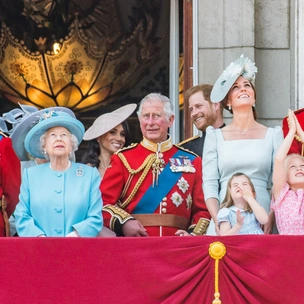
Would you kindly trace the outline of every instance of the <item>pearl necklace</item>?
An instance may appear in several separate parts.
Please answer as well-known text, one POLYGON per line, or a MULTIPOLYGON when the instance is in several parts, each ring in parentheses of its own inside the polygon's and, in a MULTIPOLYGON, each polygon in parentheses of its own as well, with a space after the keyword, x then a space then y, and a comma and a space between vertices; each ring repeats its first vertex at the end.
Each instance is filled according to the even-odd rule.
POLYGON ((69 167, 70 169, 71 163, 71 161, 69 161, 67 167, 63 170, 57 170, 53 169, 52 165, 50 164, 52 163, 49 163, 49 167, 52 169, 50 170, 63 172, 66 171, 69 167))

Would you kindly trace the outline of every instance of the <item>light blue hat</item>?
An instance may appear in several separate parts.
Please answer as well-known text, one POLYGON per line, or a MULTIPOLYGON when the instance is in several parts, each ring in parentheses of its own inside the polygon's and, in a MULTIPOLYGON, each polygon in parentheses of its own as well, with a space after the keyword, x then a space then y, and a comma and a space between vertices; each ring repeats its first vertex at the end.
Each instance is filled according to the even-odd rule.
POLYGON ((60 111, 65 112, 75 119, 75 115, 72 110, 64 107, 51 107, 46 109, 40 110, 33 106, 19 104, 20 108, 16 108, 8 112, 3 114, 0 118, 0 129, 9 135, 11 139, 14 150, 21 162, 28 160, 28 156, 25 149, 24 144, 25 138, 30 129, 40 120, 40 114, 47 110, 50 111, 60 111), (13 127, 9 130, 7 127, 7 123, 13 127))
POLYGON ((246 58, 242 55, 238 59, 230 64, 223 72, 220 76, 215 83, 211 92, 210 98, 213 103, 221 102, 226 96, 234 83, 239 76, 242 76, 247 79, 251 82, 255 79, 255 76, 257 72, 257 68, 253 62, 247 57, 246 58))
POLYGON ((40 118, 37 124, 33 127, 31 129, 26 136, 25 139, 24 145, 27 152, 35 157, 44 158, 43 154, 40 147, 40 138, 45 132, 51 128, 56 127, 63 127, 70 131, 70 133, 75 135, 78 141, 78 145, 81 142, 85 131, 83 124, 78 120, 67 113, 62 111, 44 109, 39 114, 40 118))

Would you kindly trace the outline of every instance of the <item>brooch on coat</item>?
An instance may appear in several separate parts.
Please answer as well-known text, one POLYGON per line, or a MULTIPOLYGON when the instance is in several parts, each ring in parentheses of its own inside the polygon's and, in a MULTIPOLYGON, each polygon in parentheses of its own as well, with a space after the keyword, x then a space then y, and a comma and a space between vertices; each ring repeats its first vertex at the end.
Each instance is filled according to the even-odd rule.
POLYGON ((188 181, 183 178, 185 177, 181 177, 178 181, 177 184, 180 190, 184 193, 186 193, 186 191, 187 191, 189 187, 189 183, 187 182, 188 181))
POLYGON ((76 174, 77 177, 82 177, 84 175, 84 171, 81 165, 78 169, 77 167, 76 174))
POLYGON ((179 193, 178 192, 174 192, 171 197, 171 199, 173 203, 176 207, 178 207, 182 204, 183 200, 183 199, 179 193))

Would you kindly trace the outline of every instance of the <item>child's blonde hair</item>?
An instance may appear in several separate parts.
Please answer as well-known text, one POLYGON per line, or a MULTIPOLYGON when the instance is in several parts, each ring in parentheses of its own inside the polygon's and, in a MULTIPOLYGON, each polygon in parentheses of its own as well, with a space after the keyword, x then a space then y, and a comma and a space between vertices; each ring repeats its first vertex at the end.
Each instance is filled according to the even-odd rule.
MULTIPOLYGON (((233 174, 229 180, 227 186, 226 194, 224 199, 222 203, 220 208, 224 208, 224 207, 228 208, 232 206, 233 206, 234 203, 232 198, 231 195, 231 185, 233 178, 240 176, 242 176, 246 177, 248 181, 250 186, 253 193, 254 198, 256 198, 256 192, 254 186, 249 177, 245 174, 241 172, 236 172, 238 173, 233 174)), ((247 205, 244 211, 252 213, 253 212, 249 204, 247 202, 247 205)))
POLYGON ((304 162, 304 156, 303 156, 299 154, 294 153, 287 155, 287 157, 286 157, 284 162, 285 170, 286 172, 287 161, 292 158, 296 158, 294 157, 301 158, 304 162))

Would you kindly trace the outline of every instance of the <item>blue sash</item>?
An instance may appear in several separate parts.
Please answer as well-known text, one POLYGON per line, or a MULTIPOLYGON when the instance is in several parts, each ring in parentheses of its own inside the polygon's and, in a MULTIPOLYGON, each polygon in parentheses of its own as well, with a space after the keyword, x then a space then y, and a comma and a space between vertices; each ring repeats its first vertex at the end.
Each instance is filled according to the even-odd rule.
MULTIPOLYGON (((170 162, 169 161, 161 173, 158 178, 158 185, 153 188, 152 185, 149 188, 145 193, 137 205, 132 213, 135 214, 153 214, 160 202, 173 187, 184 172, 172 172, 170 168, 170 162)), ((196 156, 192 154, 182 150, 178 150, 171 158, 186 157, 192 161, 194 160, 196 156)))

